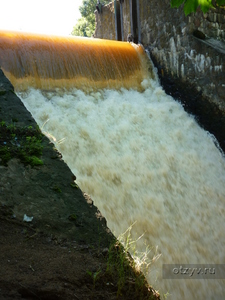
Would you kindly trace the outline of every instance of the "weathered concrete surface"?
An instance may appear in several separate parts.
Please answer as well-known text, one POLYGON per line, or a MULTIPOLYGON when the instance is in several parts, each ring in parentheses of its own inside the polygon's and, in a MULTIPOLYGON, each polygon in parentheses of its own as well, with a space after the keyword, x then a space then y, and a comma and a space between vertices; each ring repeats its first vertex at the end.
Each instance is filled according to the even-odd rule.
MULTIPOLYGON (((0 156, 0 206, 6 206, 11 208, 13 214, 17 220, 22 221, 24 214, 34 217, 32 223, 41 230, 50 234, 56 235, 61 238, 66 238, 75 239, 79 242, 94 244, 101 240, 103 247, 108 246, 113 237, 109 229, 107 229, 105 219, 91 201, 87 201, 79 188, 74 187, 74 176, 69 168, 64 162, 61 155, 57 151, 52 143, 43 135, 42 141, 43 151, 41 159, 44 163, 40 166, 32 167, 29 165, 25 166, 20 160, 13 158, 8 162, 7 166, 3 165, 0 156), (71 215, 76 216, 72 220, 71 215)), ((12 142, 10 141, 5 142, 1 134, 1 123, 5 122, 7 126, 13 124, 17 128, 25 128, 28 126, 36 127, 37 125, 31 114, 27 110, 20 99, 15 95, 13 87, 0 68, 0 149, 6 145, 6 146, 12 142)))
POLYGON ((95 12, 96 21, 96 25, 95 38, 100 38, 105 39, 116 40, 116 29, 115 22, 114 3, 112 2, 107 5, 103 6, 102 7, 101 13, 95 12))
MULTIPOLYGON (((0 156, 0 225, 1 229, 0 240, 1 255, 0 260, 0 299, 55 299, 59 300, 84 299, 99 299, 116 300, 118 293, 122 299, 160 299, 159 295, 145 281, 142 274, 137 272, 132 268, 124 269, 124 285, 119 292, 118 285, 121 279, 121 274, 113 272, 110 276, 108 272, 108 263, 109 247, 115 238, 106 225, 106 221, 89 196, 74 185, 74 176, 69 168, 64 162, 60 153, 55 149, 53 144, 43 135, 42 140, 43 151, 41 157, 43 165, 33 167, 24 164, 18 159, 13 157, 8 161, 7 165, 3 164, 1 151, 0 156), (33 218, 32 222, 23 222, 24 213, 33 218), (133 283, 142 281, 143 285, 138 286, 133 283)), ((36 128, 37 124, 22 102, 16 95, 13 87, 0 68, 0 150, 4 147, 10 147, 19 136, 15 130, 16 134, 4 135, 4 126, 14 125, 17 129, 31 127, 36 128)), ((120 246, 115 248, 117 254, 120 246)), ((114 255, 112 251, 110 261, 114 255)), ((15 147, 21 147, 19 143, 15 147)))
MULTIPOLYGON (((225 9, 221 8, 211 9, 208 13, 204 14, 199 10, 197 12, 186 17, 183 11, 183 7, 176 9, 170 7, 170 0, 139 0, 139 6, 140 22, 138 26, 141 32, 141 42, 145 48, 149 50, 150 55, 156 67, 163 86, 167 92, 184 104, 186 110, 196 115, 201 125, 214 134, 219 141, 222 148, 225 149, 225 58, 225 9)), ((110 17, 113 13, 105 7, 104 16, 104 21, 100 14, 97 20, 96 37, 103 38, 102 32, 98 28, 98 23, 101 19, 101 25, 104 30, 104 38, 112 39, 110 31, 113 27, 114 18, 110 17)), ((130 11, 130 3, 136 4, 138 0, 122 0, 123 10, 123 20, 124 36, 129 33, 131 20, 130 11)))

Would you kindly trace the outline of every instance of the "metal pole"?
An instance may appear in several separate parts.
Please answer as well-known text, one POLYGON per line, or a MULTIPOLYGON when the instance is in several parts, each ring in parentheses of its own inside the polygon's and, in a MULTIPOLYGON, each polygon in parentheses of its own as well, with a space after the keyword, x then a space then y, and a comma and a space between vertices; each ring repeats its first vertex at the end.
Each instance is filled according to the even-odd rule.
POLYGON ((138 34, 138 43, 141 43, 141 33, 140 18, 140 9, 139 0, 135 0, 138 2, 136 2, 137 6, 137 20, 138 34))
POLYGON ((115 26, 116 36, 116 40, 118 40, 118 35, 117 20, 117 10, 116 5, 117 7, 117 2, 118 1, 114 0, 114 6, 115 20, 115 26))
POLYGON ((124 41, 124 32, 123 27, 124 29, 123 24, 123 8, 122 1, 120 1, 120 14, 121 28, 122 41, 124 41))
POLYGON ((132 0, 130 0, 130 22, 131 30, 131 34, 134 38, 133 26, 133 22, 132 7, 132 0))

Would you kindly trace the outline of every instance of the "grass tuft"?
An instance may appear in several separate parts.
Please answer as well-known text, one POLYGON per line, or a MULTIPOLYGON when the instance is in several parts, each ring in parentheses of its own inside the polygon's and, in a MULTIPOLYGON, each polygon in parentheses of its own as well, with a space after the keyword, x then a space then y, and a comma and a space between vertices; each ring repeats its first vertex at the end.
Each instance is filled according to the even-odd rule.
MULTIPOLYGON (((110 246, 108 254, 107 269, 107 273, 116 278, 118 278, 117 285, 117 296, 119 297, 126 293, 127 293, 127 286, 132 286, 135 288, 132 292, 135 299, 159 299, 159 294, 150 287, 145 277, 147 273, 152 262, 148 257, 150 251, 148 247, 144 253, 136 251, 136 245, 138 241, 142 238, 144 234, 140 236, 136 241, 131 238, 131 231, 134 224, 132 224, 124 233, 120 235, 118 239, 110 246), (153 293, 150 295, 149 290, 153 293)), ((158 259, 161 255, 156 255, 153 260, 158 259)))

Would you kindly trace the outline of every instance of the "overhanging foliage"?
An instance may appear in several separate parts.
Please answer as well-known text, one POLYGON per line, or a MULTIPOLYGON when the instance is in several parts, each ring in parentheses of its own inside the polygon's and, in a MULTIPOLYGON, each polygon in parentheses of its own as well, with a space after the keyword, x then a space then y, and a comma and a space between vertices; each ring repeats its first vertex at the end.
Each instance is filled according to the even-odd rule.
MULTIPOLYGON (((193 12, 196 12, 197 9, 200 5, 200 7, 204 14, 205 13, 209 10, 209 9, 214 7, 213 2, 212 0, 171 0, 171 7, 175 8, 176 6, 177 8, 180 7, 183 3, 184 5, 184 9, 185 15, 187 15, 193 12)), ((225 5, 225 0, 216 0, 215 3, 217 6, 221 6, 225 5)))
MULTIPOLYGON (((73 27, 72 35, 81 36, 91 37, 93 35, 95 28, 95 15, 94 13, 96 9, 97 0, 83 0, 82 4, 79 8, 82 18, 78 20, 77 24, 73 27)), ((102 5, 106 4, 112 1, 113 0, 103 0, 105 1, 100 1, 102 5)))

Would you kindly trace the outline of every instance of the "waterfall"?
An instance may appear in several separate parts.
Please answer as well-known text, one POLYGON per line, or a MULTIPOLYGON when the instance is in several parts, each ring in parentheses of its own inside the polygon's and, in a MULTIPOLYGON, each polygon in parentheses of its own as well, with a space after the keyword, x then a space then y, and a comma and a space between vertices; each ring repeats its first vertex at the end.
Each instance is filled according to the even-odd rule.
POLYGON ((162 269, 164 264, 178 264, 182 265, 193 264, 222 264, 225 259, 224 249, 225 179, 225 159, 215 144, 213 136, 199 127, 193 116, 187 114, 180 103, 176 102, 173 98, 165 94, 157 79, 157 75, 153 75, 141 46, 133 46, 128 43, 104 41, 91 39, 47 37, 33 36, 30 41, 25 34, 19 35, 12 34, 12 41, 5 33, 0 35, 0 64, 16 87, 16 91, 45 134, 52 138, 57 148, 62 154, 65 161, 77 177, 77 182, 81 189, 91 195, 94 202, 106 218, 109 227, 117 237, 133 223, 132 236, 134 240, 144 234, 135 247, 142 253, 148 246, 151 263, 147 275, 150 284, 162 294, 170 293, 172 299, 222 299, 224 295, 224 279, 162 279, 162 269), (159 259, 154 258, 159 254, 159 259))
POLYGON ((34 34, 6 31, 0 31, 0 64, 5 74, 10 80, 16 89, 22 90, 32 87, 41 89, 64 88, 78 88, 88 92, 94 89, 111 88, 141 88, 141 83, 148 73, 149 64, 145 57, 143 48, 140 46, 133 46, 129 43, 121 43, 123 42, 77 37, 53 36, 34 34))

